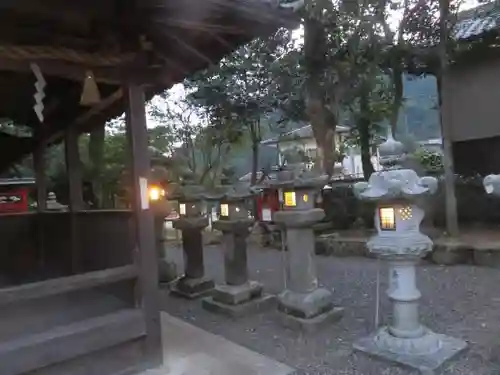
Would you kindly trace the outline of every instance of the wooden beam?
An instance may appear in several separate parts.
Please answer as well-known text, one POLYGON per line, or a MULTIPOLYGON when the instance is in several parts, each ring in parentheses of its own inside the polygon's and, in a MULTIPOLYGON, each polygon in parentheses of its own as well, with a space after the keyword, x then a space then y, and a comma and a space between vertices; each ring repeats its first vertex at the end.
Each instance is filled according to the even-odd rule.
MULTIPOLYGON (((57 77, 78 82, 83 82, 87 71, 90 70, 88 66, 61 61, 35 60, 21 61, 4 57, 0 57, 0 71, 31 74, 30 63, 36 63, 44 75, 50 77, 57 77)), ((90 68, 94 75, 94 79, 100 84, 120 85, 127 76, 133 75, 141 77, 144 83, 151 84, 163 84, 167 85, 169 81, 165 76, 163 68, 158 67, 154 68, 132 69, 125 66, 118 66, 116 67, 96 67, 90 68)))
POLYGON ((107 108, 119 100, 123 97, 123 89, 118 89, 118 90, 90 108, 87 112, 83 114, 76 119, 74 121, 70 126, 74 126, 78 127, 86 123, 94 116, 100 113, 107 108))
MULTIPOLYGON (((83 82, 88 67, 75 64, 58 61, 42 61, 38 60, 26 61, 22 61, 1 57, 0 58, 0 71, 5 71, 19 73, 31 73, 30 63, 35 63, 38 65, 45 76, 53 76, 79 82, 83 82)), ((116 73, 116 69, 108 68, 97 68, 92 70, 94 77, 97 82, 109 84, 116 84, 120 82, 119 75, 116 73)))
POLYGON ((56 295, 84 289, 88 289, 121 281, 135 279, 138 275, 136 265, 128 265, 120 267, 97 271, 71 276, 59 278, 0 289, 0 306, 18 301, 22 301, 56 295))
POLYGON ((65 361, 93 352, 101 350, 145 336, 145 326, 141 310, 127 309, 121 311, 67 325, 54 328, 42 333, 27 336, 0 344, 0 359, 2 375, 17 375, 27 373, 51 365, 65 361))
POLYGON ((140 296, 146 322, 147 339, 146 344, 146 350, 150 361, 154 364, 160 365, 163 361, 159 310, 158 277, 158 257, 156 253, 154 237, 154 223, 153 214, 149 206, 149 199, 147 189, 150 176, 150 163, 148 145, 148 135, 145 108, 145 96, 143 87, 136 83, 130 82, 123 87, 127 97, 126 126, 132 165, 132 171, 133 181, 132 185, 134 214, 137 239, 137 259, 140 275, 140 296))
MULTIPOLYGON (((74 127, 78 128, 82 126, 90 120, 94 116, 100 113, 122 98, 123 96, 123 91, 121 88, 114 92, 114 93, 103 99, 98 103, 91 107, 89 110, 78 117, 68 126, 70 127, 74 127)), ((49 137, 45 140, 48 144, 52 143, 58 140, 63 136, 64 130, 60 130, 55 132, 49 137)))

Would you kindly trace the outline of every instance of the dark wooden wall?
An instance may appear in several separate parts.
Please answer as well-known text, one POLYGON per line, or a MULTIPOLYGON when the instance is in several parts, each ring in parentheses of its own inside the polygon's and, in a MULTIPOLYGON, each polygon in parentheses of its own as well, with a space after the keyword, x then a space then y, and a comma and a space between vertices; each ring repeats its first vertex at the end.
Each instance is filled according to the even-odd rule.
POLYGON ((490 174, 496 174, 500 173, 500 152, 497 151, 500 149, 500 136, 457 142, 453 142, 453 152, 455 167, 455 172, 460 175, 469 176, 480 175, 484 176, 490 174))
POLYGON ((70 373, 74 375, 113 374, 132 368, 144 360, 145 330, 143 312, 137 309, 135 271, 133 255, 135 232, 131 211, 85 211, 76 213, 77 243, 81 256, 81 275, 71 276, 70 213, 13 214, 0 216, 0 348, 0 374, 17 375, 61 375, 70 373), (38 344, 34 337, 43 337, 48 342, 38 344))
MULTIPOLYGON (((56 213, 0 215, 0 285, 9 285, 42 280, 55 277, 68 276, 71 272, 70 214, 65 212, 56 213)), ((92 271, 121 266, 133 263, 134 236, 135 232, 130 211, 110 210, 108 211, 84 211, 76 213, 76 219, 77 235, 76 244, 81 255, 81 266, 82 272, 92 271)))

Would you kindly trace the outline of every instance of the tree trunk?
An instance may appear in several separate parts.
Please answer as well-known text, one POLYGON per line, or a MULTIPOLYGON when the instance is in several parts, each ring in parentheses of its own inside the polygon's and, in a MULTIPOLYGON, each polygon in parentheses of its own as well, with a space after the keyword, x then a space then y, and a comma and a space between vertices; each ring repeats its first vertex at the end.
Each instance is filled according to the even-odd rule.
POLYGON ((92 188, 95 196, 97 208, 102 208, 104 199, 102 181, 102 169, 105 134, 105 124, 103 124, 90 133, 88 148, 89 157, 92 166, 91 179, 92 188))
POLYGON ((250 131, 250 135, 252 143, 252 158, 251 181, 251 185, 255 185, 257 181, 257 175, 259 156, 259 145, 261 140, 260 135, 260 123, 259 119, 256 123, 252 123, 249 127, 250 131))
POLYGON ((393 84, 394 96, 393 100, 390 120, 390 124, 393 136, 396 137, 397 126, 399 117, 400 110, 403 102, 403 74, 401 70, 400 62, 399 57, 394 61, 393 66, 392 78, 393 84))
POLYGON ((255 185, 257 180, 258 161, 259 157, 259 144, 254 142, 252 142, 252 160, 251 181, 251 185, 255 185))
POLYGON ((337 119, 332 109, 327 108, 326 103, 324 89, 322 83, 323 77, 323 73, 326 67, 326 33, 323 26, 318 18, 312 16, 305 19, 304 26, 305 67, 307 72, 307 76, 305 84, 306 92, 306 112, 310 121, 318 147, 320 161, 323 171, 330 176, 332 175, 335 162, 335 130, 337 123, 337 119))
POLYGON ((451 107, 445 101, 446 84, 448 65, 448 52, 447 48, 448 40, 448 36, 449 0, 440 0, 440 42, 439 49, 440 67, 438 77, 438 93, 440 113, 440 118, 443 140, 443 161, 445 181, 445 196, 446 218, 446 229, 449 236, 458 237, 459 232, 456 196, 455 191, 455 181, 454 174, 452 145, 448 112, 451 107))
POLYGON ((374 168, 371 161, 370 132, 370 121, 367 115, 369 112, 368 96, 367 98, 368 93, 366 91, 361 94, 360 101, 360 118, 357 125, 360 139, 361 157, 363 172, 365 180, 368 180, 374 172, 374 168))

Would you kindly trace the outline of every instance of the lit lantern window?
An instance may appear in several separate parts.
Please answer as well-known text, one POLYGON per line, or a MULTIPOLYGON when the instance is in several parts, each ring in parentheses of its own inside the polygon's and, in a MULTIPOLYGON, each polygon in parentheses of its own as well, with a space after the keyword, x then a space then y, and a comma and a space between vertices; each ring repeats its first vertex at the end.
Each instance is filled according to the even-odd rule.
POLYGON ((262 210, 262 214, 261 216, 263 221, 272 221, 272 213, 271 209, 267 208, 263 208, 262 210))
POLYGON ((395 212, 393 207, 383 207, 379 208, 380 229, 383 230, 395 230, 396 228, 395 217, 395 212))
POLYGON ((294 192, 285 192, 284 195, 284 200, 285 206, 291 207, 295 207, 296 205, 296 193, 294 192))
POLYGON ((159 187, 157 186, 151 186, 149 189, 149 198, 151 201, 155 201, 159 200, 162 196, 165 196, 165 191, 159 187))
POLYGON ((182 215, 186 215, 186 204, 182 203, 183 204, 179 204, 179 214, 182 215))
POLYGON ((400 212, 401 219, 404 221, 410 220, 412 217, 412 211, 411 206, 405 206, 407 207, 400 208, 399 212, 400 212))
POLYGON ((221 204, 221 216, 228 217, 229 215, 229 208, 228 204, 221 204))
POLYGON ((308 194, 304 194, 303 197, 303 202, 306 203, 308 202, 308 194))

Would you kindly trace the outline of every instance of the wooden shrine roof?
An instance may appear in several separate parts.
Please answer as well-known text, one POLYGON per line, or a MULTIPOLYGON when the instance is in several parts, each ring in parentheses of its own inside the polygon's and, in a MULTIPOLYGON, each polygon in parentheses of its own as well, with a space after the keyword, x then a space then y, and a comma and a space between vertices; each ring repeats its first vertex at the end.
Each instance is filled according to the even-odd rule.
POLYGON ((2 0, 0 4, 0 118, 7 118, 18 124, 30 126, 38 138, 17 138, 0 133, 0 171, 32 150, 40 140, 40 134, 51 143, 61 139, 64 129, 68 126, 78 126, 80 130, 86 131, 123 112, 124 104, 121 86, 126 79, 133 79, 145 84, 148 97, 168 88, 194 72, 218 61, 238 46, 262 34, 268 34, 280 26, 290 27, 296 24, 292 10, 280 8, 277 0, 87 0, 83 1, 65 0, 2 0), (33 62, 38 65, 46 81, 44 104, 44 120, 41 124, 33 110, 36 79, 30 67, 33 62), (101 102, 88 108, 79 104, 84 79, 88 70, 94 74, 101 96, 101 102))

